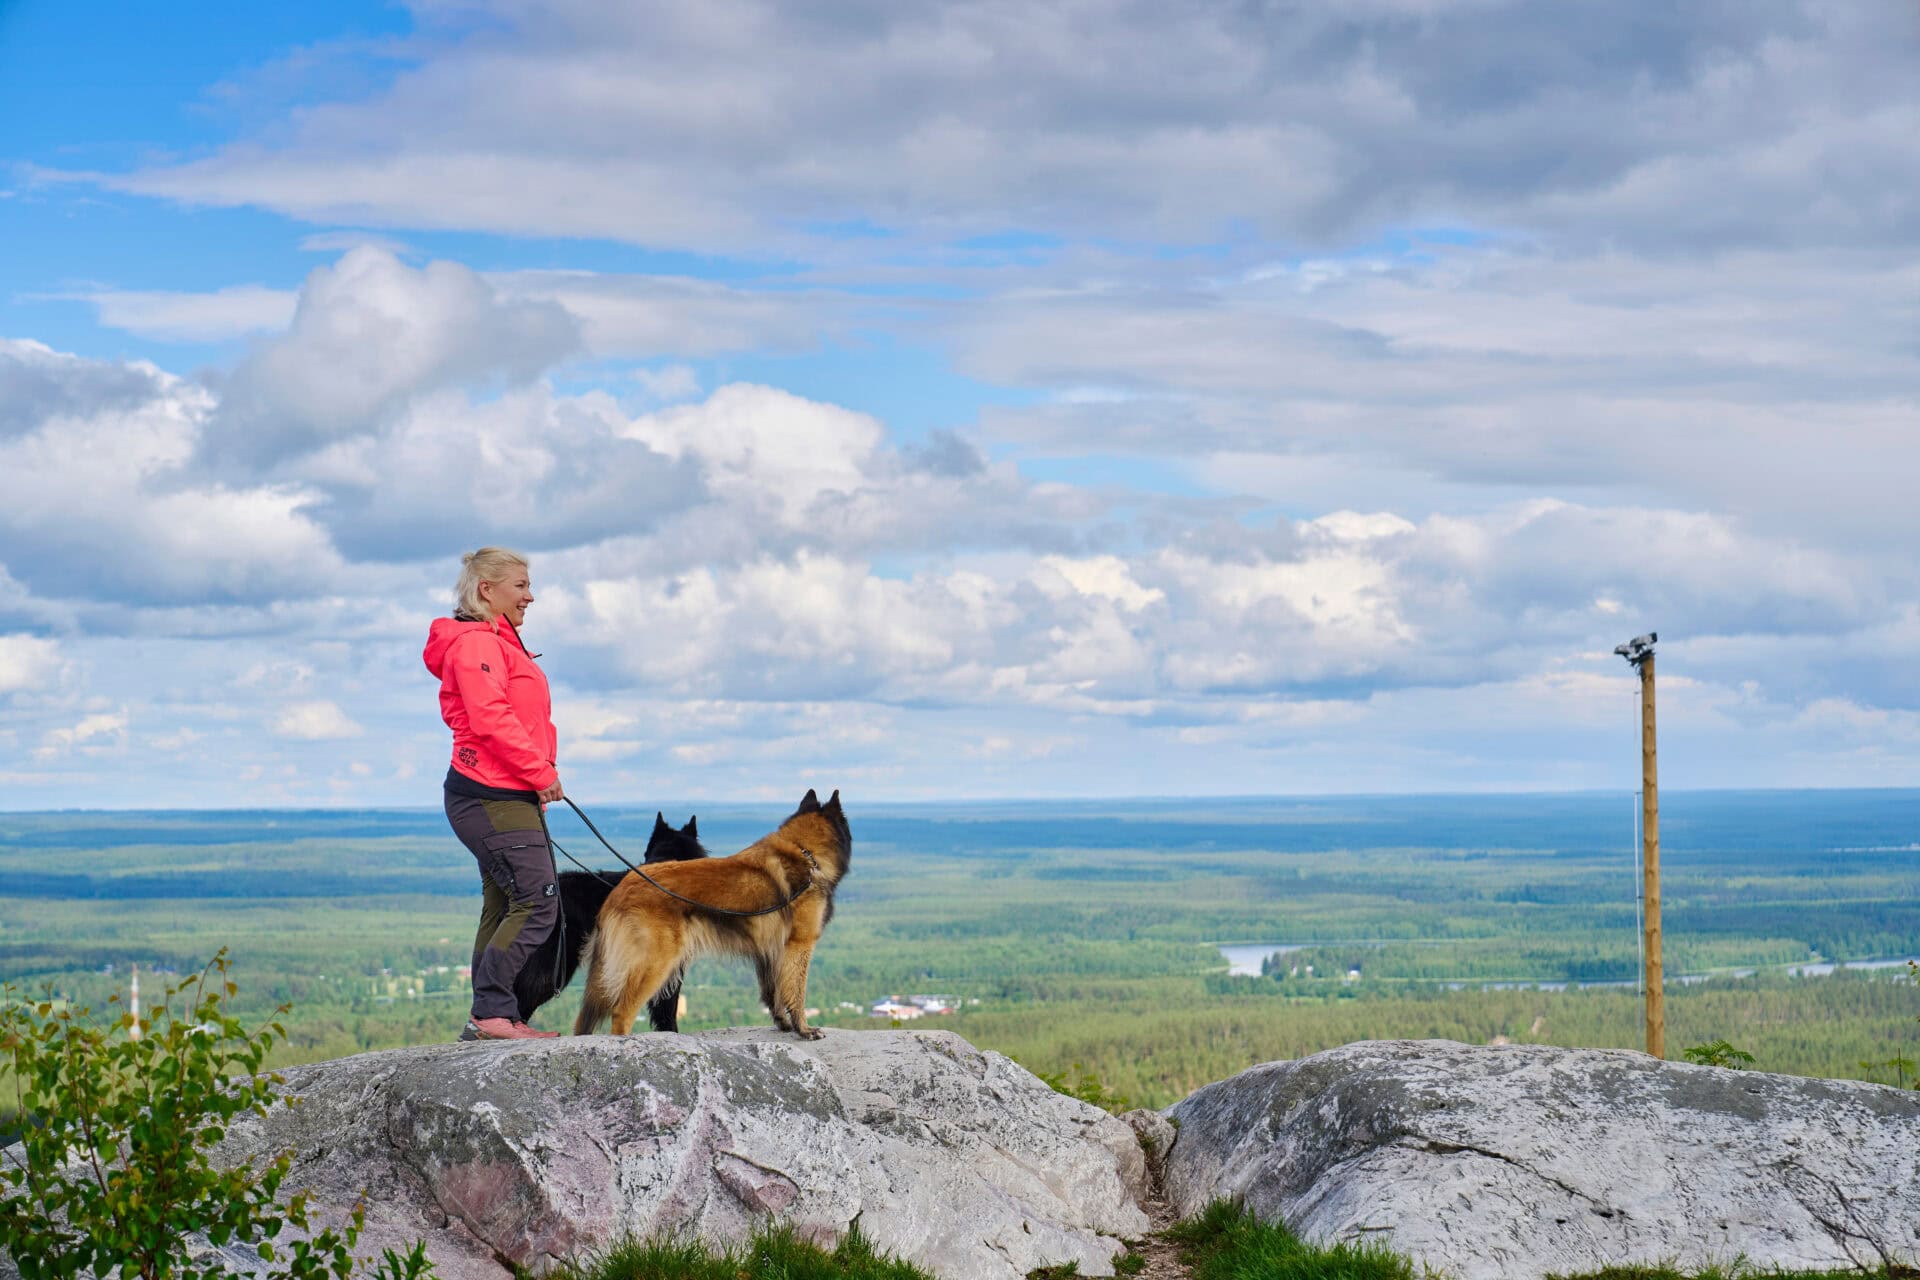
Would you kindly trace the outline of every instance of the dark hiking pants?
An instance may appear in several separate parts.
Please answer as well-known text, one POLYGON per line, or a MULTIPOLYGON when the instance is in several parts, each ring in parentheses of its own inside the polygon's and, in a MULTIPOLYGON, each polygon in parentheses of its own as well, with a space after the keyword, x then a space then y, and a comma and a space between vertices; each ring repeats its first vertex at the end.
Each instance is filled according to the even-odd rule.
POLYGON ((519 1006, 513 990, 516 977, 534 951, 551 935, 559 916, 556 873, 538 807, 528 801, 472 798, 448 791, 445 797, 447 815, 454 832, 477 860, 483 884, 483 905, 472 957, 473 1019, 519 1019, 519 1006))

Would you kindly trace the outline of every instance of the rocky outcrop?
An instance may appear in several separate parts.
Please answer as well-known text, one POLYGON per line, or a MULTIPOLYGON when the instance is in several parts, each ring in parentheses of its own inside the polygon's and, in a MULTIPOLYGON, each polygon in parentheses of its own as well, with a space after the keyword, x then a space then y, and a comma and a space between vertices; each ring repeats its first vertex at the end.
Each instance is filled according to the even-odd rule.
POLYGON ((361 1251, 423 1238, 443 1280, 499 1280, 513 1263, 535 1269, 617 1239, 672 1234, 732 1243, 773 1217, 826 1244, 855 1222, 877 1246, 948 1277, 1012 1280, 1045 1263, 1075 1262, 1084 1275, 1110 1274, 1121 1240, 1144 1232, 1145 1163, 1132 1129, 1093 1107, 1056 1093, 1017 1065, 946 1032, 830 1032, 809 1043, 769 1029, 444 1045, 367 1054, 284 1072, 298 1105, 233 1128, 218 1155, 229 1163, 289 1149, 297 1154, 287 1186, 313 1189, 327 1221, 338 1223, 363 1193, 369 1219, 361 1251))
MULTIPOLYGON (((878 1246, 944 1277, 1016 1280, 1040 1265, 1072 1261, 1084 1275, 1109 1275, 1121 1244, 1149 1230, 1144 1206, 1156 1185, 1178 1217, 1225 1196, 1314 1240, 1378 1240, 1455 1280, 1586 1272, 1614 1263, 1672 1261, 1689 1270, 1742 1257, 1757 1268, 1824 1268, 1920 1258, 1920 1093, 1881 1086, 1668 1064, 1632 1052, 1404 1041, 1359 1043, 1293 1062, 1269 1063, 1200 1090, 1167 1111, 1114 1117, 1052 1090, 1010 1061, 945 1032, 832 1031, 810 1043, 770 1030, 432 1046, 364 1055, 285 1071, 299 1105, 235 1123, 214 1155, 229 1163, 294 1152, 289 1186, 315 1192, 322 1222, 337 1226, 364 1195, 368 1222, 361 1254, 424 1239, 442 1280, 503 1280, 516 1265, 538 1272, 626 1236, 738 1241, 771 1218, 827 1244, 856 1223, 878 1246)), ((241 1274, 258 1260, 234 1247, 224 1257, 241 1274)))
POLYGON ((1191 1215, 1217 1196, 1235 1198, 1264 1220, 1283 1221, 1308 1239, 1380 1240, 1457 1280, 1589 1271, 1613 1262, 1673 1260, 1688 1269, 1741 1256, 1758 1267, 1838 1267, 1920 1255, 1920 1093, 1855 1082, 1810 1079, 1661 1062, 1633 1052, 1521 1046, 1485 1048, 1440 1041, 1360 1042, 1296 1061, 1268 1063, 1199 1090, 1166 1112, 1179 1127, 1163 1176, 1175 1212, 1191 1215))

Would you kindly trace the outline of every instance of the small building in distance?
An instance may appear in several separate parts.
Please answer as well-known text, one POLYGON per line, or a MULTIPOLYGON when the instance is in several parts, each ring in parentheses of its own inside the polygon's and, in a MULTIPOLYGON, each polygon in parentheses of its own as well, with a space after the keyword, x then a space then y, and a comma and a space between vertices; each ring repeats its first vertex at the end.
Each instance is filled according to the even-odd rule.
POLYGON ((876 1002, 871 1008, 871 1016, 908 1020, 931 1014, 949 1014, 959 1007, 959 998, 951 995, 936 995, 917 994, 904 997, 890 995, 876 1002))

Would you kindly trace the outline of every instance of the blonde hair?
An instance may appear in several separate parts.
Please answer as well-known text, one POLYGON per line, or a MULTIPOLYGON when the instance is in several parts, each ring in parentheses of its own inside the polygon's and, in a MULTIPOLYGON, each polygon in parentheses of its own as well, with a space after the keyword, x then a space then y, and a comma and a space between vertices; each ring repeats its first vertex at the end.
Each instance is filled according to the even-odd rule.
POLYGON ((506 548, 487 546, 462 556, 462 570, 455 589, 455 614, 483 621, 491 621, 495 610, 481 598, 479 587, 482 582, 500 582, 514 569, 528 570, 530 564, 524 556, 506 548))

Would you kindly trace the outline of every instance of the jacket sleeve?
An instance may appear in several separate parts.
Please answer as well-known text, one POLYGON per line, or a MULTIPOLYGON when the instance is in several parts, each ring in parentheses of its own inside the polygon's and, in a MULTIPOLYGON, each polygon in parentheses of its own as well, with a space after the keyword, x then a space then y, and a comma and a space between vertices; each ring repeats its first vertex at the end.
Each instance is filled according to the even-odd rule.
POLYGON ((543 790, 557 781, 557 770, 514 711, 506 692, 507 659, 497 639, 482 632, 458 639, 449 650, 446 660, 456 689, 465 708, 473 735, 483 740, 496 760, 533 790, 543 790))

